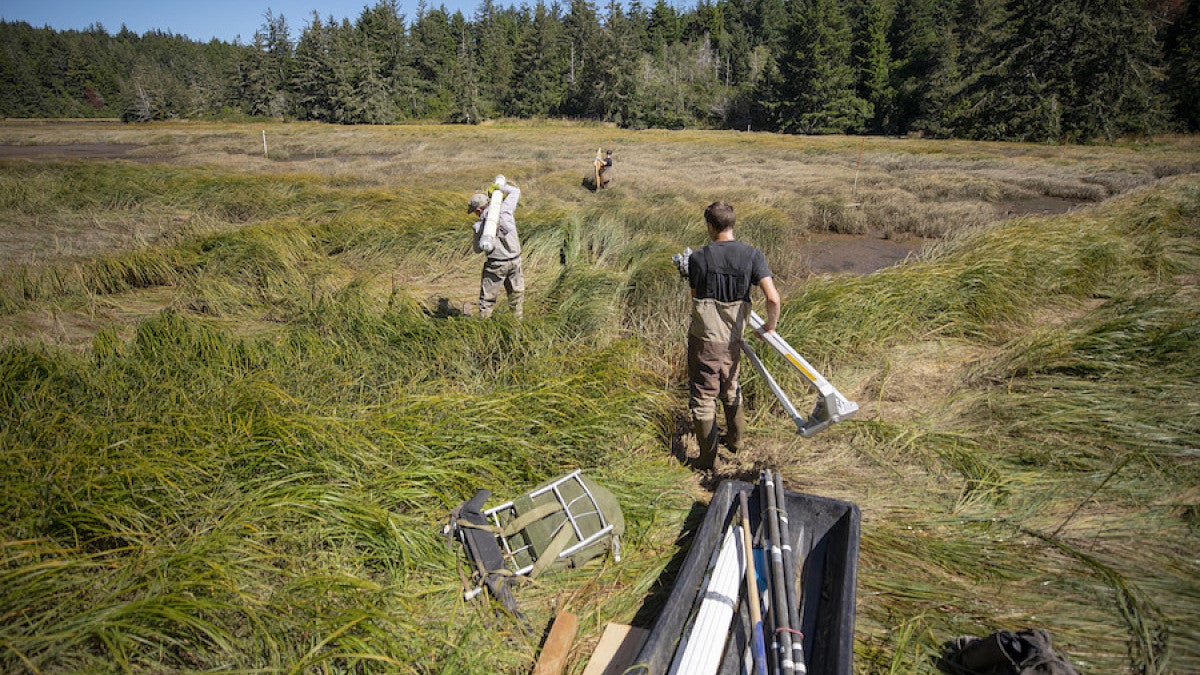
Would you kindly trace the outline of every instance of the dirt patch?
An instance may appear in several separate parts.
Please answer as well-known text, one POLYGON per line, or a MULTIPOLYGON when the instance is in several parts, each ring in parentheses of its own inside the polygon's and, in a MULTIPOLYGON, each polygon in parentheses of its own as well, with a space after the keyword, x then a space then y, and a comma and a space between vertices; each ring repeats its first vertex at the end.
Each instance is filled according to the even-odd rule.
POLYGON ((914 237, 902 240, 884 239, 874 236, 825 233, 819 233, 806 236, 798 252, 807 258, 809 269, 815 274, 847 273, 852 274, 868 274, 900 262, 920 251, 926 244, 925 240, 914 237))
POLYGON ((125 157, 131 152, 143 146, 135 144, 120 144, 94 143, 92 144, 53 145, 0 145, 0 158, 13 158, 43 160, 74 159, 115 159, 125 157))

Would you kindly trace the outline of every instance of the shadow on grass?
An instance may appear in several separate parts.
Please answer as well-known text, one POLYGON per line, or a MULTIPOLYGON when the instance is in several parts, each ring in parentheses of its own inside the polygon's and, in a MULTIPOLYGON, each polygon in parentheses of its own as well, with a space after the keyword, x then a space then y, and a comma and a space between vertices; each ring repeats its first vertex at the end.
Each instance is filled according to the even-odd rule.
POLYGON ((634 626, 651 629, 673 590, 678 573, 689 553, 693 537, 703 521, 707 511, 707 505, 698 502, 693 504, 686 517, 674 544, 676 552, 655 581, 646 597, 630 623, 634 626))
POLYGON ((449 298, 443 297, 437 299, 437 305, 433 308, 425 311, 431 318, 450 318, 469 317, 469 304, 464 304, 461 308, 452 306, 449 298))

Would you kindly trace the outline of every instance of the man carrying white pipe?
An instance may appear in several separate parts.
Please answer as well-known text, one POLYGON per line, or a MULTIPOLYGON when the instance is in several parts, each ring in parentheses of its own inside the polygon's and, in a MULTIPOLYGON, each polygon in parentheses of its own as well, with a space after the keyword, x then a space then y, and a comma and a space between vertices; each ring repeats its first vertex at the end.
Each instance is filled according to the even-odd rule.
POLYGON ((738 373, 743 332, 752 308, 750 294, 753 287, 758 285, 765 297, 766 319, 763 328, 765 333, 775 330, 780 311, 780 298, 764 254, 755 247, 736 241, 734 235, 735 211, 727 202, 719 201, 707 206, 704 215, 711 243, 687 256, 687 275, 693 298, 688 340, 689 410, 700 449, 696 469, 715 469, 717 464, 717 444, 716 399, 720 400, 724 408, 726 423, 725 445, 732 452, 740 451, 744 441, 745 423, 738 373))
POLYGON ((514 215, 520 196, 519 187, 507 182, 503 175, 497 175, 488 195, 478 193, 469 198, 468 209, 477 219, 473 226, 474 234, 473 248, 476 253, 485 253, 487 257, 482 272, 479 303, 479 316, 485 318, 490 317, 496 304, 501 286, 505 289, 512 312, 518 318, 522 318, 524 287, 520 243, 514 215))

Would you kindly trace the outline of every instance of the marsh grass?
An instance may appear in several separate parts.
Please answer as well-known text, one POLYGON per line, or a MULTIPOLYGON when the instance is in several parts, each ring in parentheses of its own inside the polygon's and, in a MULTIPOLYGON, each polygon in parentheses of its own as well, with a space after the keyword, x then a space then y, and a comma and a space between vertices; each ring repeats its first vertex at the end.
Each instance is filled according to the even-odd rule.
MULTIPOLYGON (((669 455, 675 415, 684 405, 681 341, 689 305, 669 255, 705 243, 699 213, 707 201, 730 198, 740 209, 739 237, 764 248, 786 292, 781 334, 864 408, 858 417, 808 441, 794 436, 757 377, 745 378, 755 449, 718 480, 762 462, 781 467, 791 488, 854 500, 864 512, 855 654, 857 672, 933 673, 942 641, 1036 624, 1087 672, 1192 672, 1200 662, 1196 545, 1197 334, 1200 186, 1185 174, 1069 215, 996 221, 995 201, 1047 195, 1093 199, 1188 171, 1195 142, 1178 138, 1153 147, 1080 148, 698 132, 669 133, 500 123, 486 128, 269 126, 275 157, 262 159, 257 126, 159 124, 135 162, 2 164, 0 214, 8 222, 84 223, 103 214, 185 225, 153 241, 62 261, 4 264, 0 298, 6 321, 0 352, 0 507, 7 516, 0 556, 0 665, 10 671, 527 672, 556 609, 569 608, 582 618, 571 668, 577 674, 607 621, 650 621, 696 522, 697 478, 669 455), (504 500, 573 468, 584 468, 619 497, 628 523, 622 558, 550 575, 518 589, 534 635, 487 606, 462 600, 459 559, 437 533, 449 510, 482 486, 504 500), (491 180, 497 165, 526 191, 519 214, 530 289, 524 322, 501 310, 489 322, 433 311, 431 292, 456 302, 477 292, 478 258, 469 257, 462 200, 491 180), (917 259, 863 277, 810 277, 798 248, 824 208, 833 229, 929 233, 944 239, 917 259), (61 347, 51 334, 19 331, 27 314, 85 314, 93 326, 88 348, 61 347), (618 149, 617 183, 596 195, 579 182, 600 133, 618 149), (163 299, 141 315, 105 313, 152 293, 163 299), (866 147, 857 195, 852 186, 859 147, 866 147)), ((71 142, 69 135, 4 126, 0 140, 71 142)), ((105 142, 129 142, 128 126, 89 130, 105 142)), ((792 392, 805 386, 775 369, 792 392)))
POLYGON ((73 663, 67 655, 100 648, 101 660, 133 668, 141 658, 162 666, 191 667, 215 658, 249 667, 296 668, 322 661, 348 668, 357 652, 380 663, 450 663, 471 653, 476 664, 505 646, 466 641, 444 656, 445 644, 412 645, 441 631, 458 635, 453 622, 417 629, 407 616, 448 616, 438 607, 458 594, 453 560, 436 533, 447 509, 479 486, 528 485, 573 465, 595 466, 606 451, 647 444, 664 401, 651 388, 628 386, 640 378, 625 346, 577 355, 579 343, 552 339, 557 328, 509 323, 500 332, 466 320, 440 326, 420 313, 370 314, 346 300, 312 313, 271 343, 238 340, 177 312, 143 323, 130 344, 102 340, 93 360, 57 358, 20 347, 3 351, 5 442, 12 470, 35 469, 33 493, 7 492, 5 511, 15 517, 6 588, 22 590, 5 604, 36 623, 7 624, 9 651, 44 665, 73 663), (77 400, 70 418, 54 413, 57 404, 77 400), (48 569, 36 561, 48 557, 58 561, 48 569))
MULTIPOLYGON (((876 461, 900 467, 909 490, 924 484, 921 503, 892 494, 876 495, 880 505, 902 504, 911 509, 901 520, 906 540, 866 544, 867 585, 886 597, 865 621, 887 627, 890 616, 909 617, 900 636, 884 643, 915 652, 898 667, 890 647, 867 660, 891 671, 912 671, 916 654, 931 660, 942 641, 960 633, 981 635, 1007 622, 980 625, 969 617, 994 615, 996 598, 1017 615, 1007 626, 1038 624, 1049 628, 1082 666, 1104 673, 1132 667, 1143 672, 1183 672, 1196 664, 1195 566, 1187 559, 1197 533, 1171 504, 1194 502, 1196 426, 1195 286, 1187 281, 1198 263, 1190 235, 1165 248, 1174 252, 1142 257, 1148 229, 1175 230, 1198 215, 1194 182, 1183 182, 1170 194, 1151 192, 1107 211, 987 229, 931 253, 926 262, 940 268, 984 259, 1003 260, 1009 275, 1020 278, 1023 258, 1030 264, 1025 282, 997 294, 986 312, 951 313, 955 327, 994 325, 999 331, 968 330, 957 335, 974 340, 1001 340, 1002 348, 975 366, 949 434, 944 416, 933 431, 934 412, 917 426, 875 423, 867 445, 876 461), (1047 327, 1014 331, 1012 324, 1052 294, 1099 299, 1095 308, 1047 327), (950 557, 941 547, 970 541, 970 531, 981 526, 998 539, 966 546, 970 559, 950 557), (976 570, 987 574, 1008 565, 1010 578, 983 582, 976 575, 960 586, 932 580, 976 570), (1101 648, 1118 632, 1127 651, 1101 648), (912 567, 923 570, 915 587, 912 567), (1006 555, 1002 541, 1018 547, 1006 555)), ((946 308, 938 306, 895 334, 932 330, 943 333, 946 308)), ((877 536, 897 520, 885 515, 863 538, 877 536)), ((859 655, 875 654, 880 644, 868 636, 859 655)))

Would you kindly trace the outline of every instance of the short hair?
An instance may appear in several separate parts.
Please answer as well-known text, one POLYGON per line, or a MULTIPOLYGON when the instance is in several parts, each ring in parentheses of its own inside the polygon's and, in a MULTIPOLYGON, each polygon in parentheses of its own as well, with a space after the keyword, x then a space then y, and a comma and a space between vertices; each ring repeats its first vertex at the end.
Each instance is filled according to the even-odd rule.
POLYGON ((469 212, 473 212, 480 208, 489 204, 489 200, 487 196, 481 193, 474 194, 469 200, 467 211, 469 212))
POLYGON ((735 215, 734 208, 729 204, 723 201, 718 201, 711 204, 705 209, 704 216, 707 223, 719 232, 727 230, 733 227, 735 223, 735 215))

